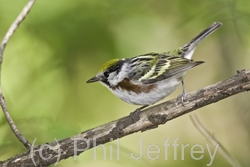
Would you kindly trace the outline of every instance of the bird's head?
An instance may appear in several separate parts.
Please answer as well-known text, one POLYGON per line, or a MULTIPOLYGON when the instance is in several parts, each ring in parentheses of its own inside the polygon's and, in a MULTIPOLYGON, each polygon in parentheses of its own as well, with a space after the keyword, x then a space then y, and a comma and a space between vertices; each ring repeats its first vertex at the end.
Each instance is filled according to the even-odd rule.
POLYGON ((91 83, 99 81, 106 85, 110 87, 115 86, 120 82, 126 77, 128 73, 128 68, 127 70, 128 65, 125 59, 113 59, 103 64, 96 76, 93 77, 87 81, 87 83, 91 83))

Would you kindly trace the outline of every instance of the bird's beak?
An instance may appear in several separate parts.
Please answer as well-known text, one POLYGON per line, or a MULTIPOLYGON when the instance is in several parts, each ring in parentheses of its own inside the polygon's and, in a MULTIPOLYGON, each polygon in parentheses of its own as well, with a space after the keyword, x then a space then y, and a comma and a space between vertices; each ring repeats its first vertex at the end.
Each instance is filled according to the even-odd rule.
POLYGON ((91 83, 96 82, 101 80, 97 77, 95 76, 93 77, 86 82, 87 83, 91 83))

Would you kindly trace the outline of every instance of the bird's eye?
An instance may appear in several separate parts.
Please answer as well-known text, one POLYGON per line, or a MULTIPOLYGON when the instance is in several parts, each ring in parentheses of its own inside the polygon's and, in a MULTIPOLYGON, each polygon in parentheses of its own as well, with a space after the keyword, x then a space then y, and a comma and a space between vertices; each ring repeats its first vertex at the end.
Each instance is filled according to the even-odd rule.
POLYGON ((104 77, 107 78, 109 77, 109 72, 107 71, 103 73, 104 77))

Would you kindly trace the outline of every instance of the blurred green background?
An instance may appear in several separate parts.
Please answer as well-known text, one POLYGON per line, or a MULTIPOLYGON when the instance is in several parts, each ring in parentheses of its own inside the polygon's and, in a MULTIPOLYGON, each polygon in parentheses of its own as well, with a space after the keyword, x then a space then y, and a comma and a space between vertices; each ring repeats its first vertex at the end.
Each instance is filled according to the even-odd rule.
MULTIPOLYGON (((199 45, 194 55, 193 59, 205 61, 206 63, 190 71, 185 79, 186 89, 190 92, 235 75, 238 69, 249 69, 250 55, 250 0, 244 0, 149 0, 128 0, 124 1, 112 0, 77 0, 73 1, 59 0, 38 0, 28 16, 15 33, 9 42, 4 53, 4 59, 2 71, 2 80, 3 92, 10 112, 21 133, 31 142, 37 139, 35 144, 39 144, 69 137, 86 130, 111 121, 127 115, 138 107, 133 105, 127 104, 116 97, 100 84, 86 84, 87 80, 96 74, 101 65, 112 58, 126 58, 150 52, 161 52, 174 49, 185 44, 201 31, 217 20, 222 22, 223 26, 199 45)), ((199 144, 204 146, 209 143, 194 127, 188 115, 185 115, 153 130, 134 134, 120 139, 120 160, 117 160, 116 151, 117 141, 105 145, 107 149, 113 146, 113 161, 108 150, 105 161, 101 147, 97 149, 96 161, 93 156, 95 150, 90 150, 80 155, 76 160, 69 158, 60 162, 57 166, 153 166, 184 166, 188 167, 199 166, 206 166, 211 161, 206 149, 202 160, 195 160, 190 157, 190 149, 192 145, 199 144), (168 160, 164 160, 164 143, 167 138, 172 138, 168 143, 172 144, 175 138, 179 138, 178 144, 189 144, 185 152, 185 159, 181 160, 181 149, 178 147, 178 159, 174 160, 173 149, 170 148, 168 160), (156 144, 162 149, 160 157, 155 160, 150 160, 145 153, 146 148, 152 144, 156 144), (143 157, 139 160, 133 160, 130 156, 131 152, 139 156, 139 140, 143 138, 143 157)), ((235 96, 195 111, 204 124, 224 146, 232 156, 236 158, 242 166, 250 166, 250 115, 249 92, 235 96)), ((4 160, 25 150, 13 134, 5 120, 4 116, 0 113, 0 160, 4 160)), ((27 0, 0 0, 0 37, 3 38, 8 28, 27 2, 27 0)), ((228 162, 217 152, 211 167, 229 166, 228 162)), ((175 98, 181 94, 181 87, 172 94, 164 100, 175 98)), ((215 148, 210 145, 211 150, 215 148)))

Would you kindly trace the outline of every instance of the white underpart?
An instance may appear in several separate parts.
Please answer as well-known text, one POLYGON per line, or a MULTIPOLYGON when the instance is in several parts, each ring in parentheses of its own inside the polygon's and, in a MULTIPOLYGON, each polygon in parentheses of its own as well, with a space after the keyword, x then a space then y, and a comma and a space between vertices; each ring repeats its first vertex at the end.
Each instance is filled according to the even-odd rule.
POLYGON ((194 49, 190 51, 185 55, 184 54, 184 58, 191 60, 189 59, 191 59, 194 52, 196 48, 194 48, 194 49))
POLYGON ((124 63, 121 69, 121 70, 117 76, 116 72, 114 72, 110 73, 108 79, 111 86, 115 86, 120 82, 127 76, 129 71, 128 64, 126 63, 124 63))
POLYGON ((131 104, 140 105, 151 105, 159 101, 170 94, 177 88, 181 81, 175 78, 170 78, 170 79, 159 81, 160 82, 156 83, 156 87, 151 91, 147 93, 143 93, 143 92, 138 94, 134 92, 123 90, 120 88, 114 89, 114 90, 109 88, 107 85, 103 84, 104 85, 114 94, 124 101, 131 104))

